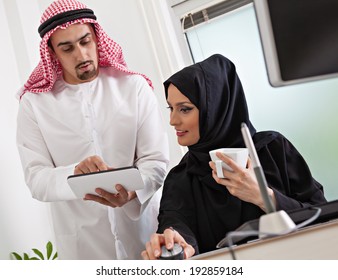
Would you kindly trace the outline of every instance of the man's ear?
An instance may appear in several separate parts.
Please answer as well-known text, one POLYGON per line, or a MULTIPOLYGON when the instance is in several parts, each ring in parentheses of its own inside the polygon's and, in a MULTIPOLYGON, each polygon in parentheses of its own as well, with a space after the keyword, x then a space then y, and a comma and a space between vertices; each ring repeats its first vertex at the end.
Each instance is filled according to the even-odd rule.
POLYGON ((53 60, 57 61, 58 60, 57 56, 55 52, 51 46, 48 46, 48 50, 50 55, 53 60))
POLYGON ((54 51, 51 47, 48 46, 48 50, 50 54, 50 55, 55 56, 56 55, 54 51))
POLYGON ((53 47, 51 43, 51 42, 50 38, 47 43, 49 52, 52 57, 55 58, 56 58, 56 55, 53 47))

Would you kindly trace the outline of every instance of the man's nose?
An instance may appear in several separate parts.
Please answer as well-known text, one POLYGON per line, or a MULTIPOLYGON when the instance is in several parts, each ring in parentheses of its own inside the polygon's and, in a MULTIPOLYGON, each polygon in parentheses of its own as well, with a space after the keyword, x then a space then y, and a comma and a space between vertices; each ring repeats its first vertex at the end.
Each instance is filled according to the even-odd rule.
POLYGON ((76 49, 76 55, 78 60, 82 61, 86 59, 86 49, 80 46, 79 45, 76 49))

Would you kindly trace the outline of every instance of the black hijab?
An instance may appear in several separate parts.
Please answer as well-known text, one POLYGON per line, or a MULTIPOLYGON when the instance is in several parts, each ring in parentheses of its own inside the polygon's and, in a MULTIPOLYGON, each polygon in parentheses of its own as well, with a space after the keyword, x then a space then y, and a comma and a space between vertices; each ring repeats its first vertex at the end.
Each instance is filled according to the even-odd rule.
POLYGON ((293 209, 326 201, 322 192, 322 186, 312 178, 309 168, 303 158, 287 139, 277 132, 270 131, 257 133, 250 121, 244 92, 233 63, 222 55, 216 54, 199 63, 186 67, 169 78, 164 84, 166 97, 168 96, 168 88, 171 83, 199 109, 199 124, 200 138, 198 142, 191 146, 179 164, 170 171, 165 181, 160 209, 158 232, 162 232, 167 228, 171 226, 178 230, 188 243, 194 246, 197 253, 207 252, 216 248, 216 244, 230 231, 234 230, 246 221, 260 217, 264 212, 256 205, 242 201, 230 194, 224 186, 217 184, 212 177, 212 173, 209 163, 210 159, 209 151, 218 148, 245 147, 241 132, 241 122, 246 123, 252 136, 269 185, 274 191, 279 209, 293 209))
POLYGON ((236 72, 235 65, 229 60, 220 54, 216 54, 201 62, 190 66, 183 69, 169 78, 164 84, 166 97, 168 97, 168 88, 170 84, 175 85, 180 91, 184 95, 199 109, 199 124, 200 138, 199 142, 189 147, 189 151, 187 155, 192 162, 192 172, 201 175, 210 172, 210 167, 205 165, 210 159, 208 151, 219 148, 245 147, 240 128, 243 121, 247 124, 252 135, 256 132, 250 121, 244 93, 241 83, 236 72))

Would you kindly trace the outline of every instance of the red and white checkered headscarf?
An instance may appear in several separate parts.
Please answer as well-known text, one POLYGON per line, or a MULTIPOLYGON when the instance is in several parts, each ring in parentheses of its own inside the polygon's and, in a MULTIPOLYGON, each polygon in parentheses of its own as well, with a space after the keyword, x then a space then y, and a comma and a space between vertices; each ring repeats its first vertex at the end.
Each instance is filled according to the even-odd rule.
MULTIPOLYGON (((47 92, 51 90, 55 82, 62 74, 62 69, 60 63, 50 55, 48 48, 48 42, 52 34, 59 28, 66 28, 71 25, 77 23, 90 23, 94 24, 97 41, 99 60, 99 66, 106 67, 113 67, 120 71, 132 74, 138 74, 143 76, 151 87, 153 87, 150 79, 142 74, 129 70, 124 59, 121 47, 107 35, 95 19, 88 17, 82 17, 57 25, 43 35, 40 45, 40 61, 36 68, 35 68, 27 81, 19 92, 19 97, 20 99, 25 92, 40 93, 47 92)), ((46 9, 41 18, 40 23, 42 24, 53 17, 57 16, 57 15, 77 10, 88 9, 85 5, 75 0, 59 0, 54 2, 46 9)))

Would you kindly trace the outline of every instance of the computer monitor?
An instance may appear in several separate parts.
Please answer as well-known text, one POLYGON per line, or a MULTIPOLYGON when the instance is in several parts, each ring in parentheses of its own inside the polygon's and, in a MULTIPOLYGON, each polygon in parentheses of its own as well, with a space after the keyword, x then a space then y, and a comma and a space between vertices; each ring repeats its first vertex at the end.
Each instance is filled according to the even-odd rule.
POLYGON ((272 86, 276 87, 334 77, 338 77, 338 0, 254 0, 254 7, 261 39, 269 81, 272 86))

